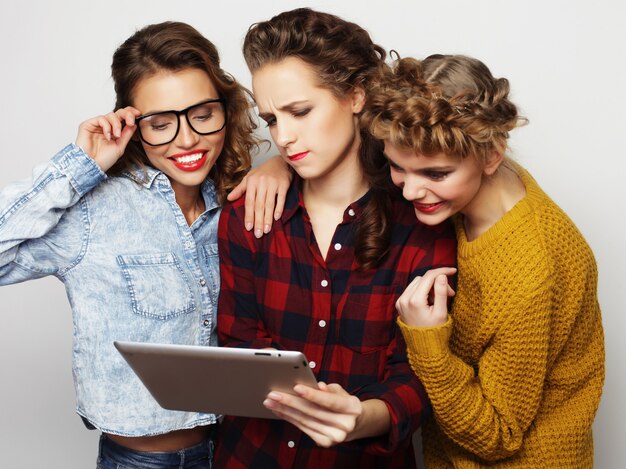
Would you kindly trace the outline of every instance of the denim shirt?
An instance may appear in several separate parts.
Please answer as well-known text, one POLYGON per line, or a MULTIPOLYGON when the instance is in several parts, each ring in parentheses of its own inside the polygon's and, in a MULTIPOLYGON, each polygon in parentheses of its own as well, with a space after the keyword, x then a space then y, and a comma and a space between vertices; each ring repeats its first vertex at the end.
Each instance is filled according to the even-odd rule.
POLYGON ((219 290, 219 262, 217 250, 217 228, 220 211, 213 181, 207 180, 201 188, 207 210, 189 227, 177 202, 167 175, 153 168, 147 168, 147 182, 141 172, 108 178, 80 148, 72 144, 64 148, 47 164, 34 170, 34 179, 10 185, 0 192, 0 286, 53 275, 64 283, 73 314, 73 371, 77 400, 77 412, 102 431, 127 436, 153 435, 216 422, 215 415, 164 410, 159 406, 113 346, 115 340, 204 345, 217 345, 215 329, 216 309, 219 290))

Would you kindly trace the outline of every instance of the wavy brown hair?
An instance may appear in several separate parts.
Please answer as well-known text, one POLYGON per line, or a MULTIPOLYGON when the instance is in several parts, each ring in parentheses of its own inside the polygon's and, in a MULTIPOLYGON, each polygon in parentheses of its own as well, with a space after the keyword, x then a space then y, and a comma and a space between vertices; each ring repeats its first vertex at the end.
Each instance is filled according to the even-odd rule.
MULTIPOLYGON (((216 47, 195 29, 188 24, 170 21, 149 25, 137 31, 115 50, 111 67, 115 87, 116 99, 115 109, 133 105, 133 92, 140 81, 162 71, 176 72, 192 68, 205 71, 221 97, 226 99, 227 120, 224 147, 208 176, 215 182, 219 201, 223 203, 228 192, 238 184, 251 166, 251 154, 257 147, 258 141, 253 135, 256 125, 250 113, 251 101, 251 94, 229 74, 220 68, 220 59, 216 47)), ((145 169, 149 162, 140 141, 134 137, 128 145, 122 158, 108 171, 109 176, 132 170, 138 166, 145 169)))
POLYGON ((510 130, 528 121, 519 115, 517 107, 509 100, 509 81, 504 78, 495 78, 485 64, 476 59, 461 55, 432 55, 421 61, 410 58, 398 59, 392 67, 385 68, 371 84, 362 123, 376 138, 390 141, 393 145, 411 149, 418 154, 427 156, 442 153, 464 157, 472 156, 484 162, 491 152, 505 150, 510 130))
MULTIPOLYGON (((374 43, 367 31, 357 25, 330 14, 316 11, 306 8, 284 12, 266 21, 253 24, 245 37, 243 51, 246 62, 251 73, 268 64, 274 64, 289 57, 297 57, 312 67, 319 81, 319 85, 328 89, 340 99, 346 97, 357 87, 363 87, 367 93, 368 82, 384 64, 386 53, 382 47, 374 43)), ((359 156, 365 177, 372 190, 372 195, 356 228, 355 253, 360 266, 366 269, 375 267, 387 253, 390 241, 390 223, 391 203, 390 194, 394 189, 382 150, 382 143, 374 139, 368 132, 360 130, 361 142, 359 156)))

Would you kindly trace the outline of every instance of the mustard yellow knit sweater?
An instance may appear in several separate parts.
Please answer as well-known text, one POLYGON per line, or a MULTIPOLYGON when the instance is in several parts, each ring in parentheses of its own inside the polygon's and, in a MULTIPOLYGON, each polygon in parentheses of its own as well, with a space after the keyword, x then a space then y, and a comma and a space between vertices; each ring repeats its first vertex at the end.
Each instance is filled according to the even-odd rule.
POLYGON ((457 221, 459 275, 456 295, 448 323, 436 328, 413 328, 399 321, 408 349, 408 354, 413 370, 422 381, 432 402, 434 417, 423 428, 425 461, 428 468, 474 468, 490 466, 524 468, 587 468, 593 466, 592 424, 601 396, 605 367, 603 332, 597 296, 597 269, 591 250, 571 220, 540 188, 531 176, 518 165, 514 165, 526 188, 527 195, 496 224, 474 241, 467 242, 461 219, 457 221))

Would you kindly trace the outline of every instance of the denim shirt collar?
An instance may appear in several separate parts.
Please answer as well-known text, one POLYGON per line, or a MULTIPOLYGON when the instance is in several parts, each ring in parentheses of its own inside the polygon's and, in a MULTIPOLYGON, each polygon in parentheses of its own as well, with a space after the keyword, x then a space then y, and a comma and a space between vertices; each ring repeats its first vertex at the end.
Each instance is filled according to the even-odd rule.
MULTIPOLYGON (((171 182, 165 173, 153 167, 147 165, 143 168, 138 165, 134 165, 132 169, 123 171, 120 175, 131 180, 147 189, 151 189, 157 179, 171 188, 171 182)), ((205 213, 220 207, 217 195, 217 190, 212 179, 208 178, 201 184, 201 191, 203 195, 206 208, 205 213)))

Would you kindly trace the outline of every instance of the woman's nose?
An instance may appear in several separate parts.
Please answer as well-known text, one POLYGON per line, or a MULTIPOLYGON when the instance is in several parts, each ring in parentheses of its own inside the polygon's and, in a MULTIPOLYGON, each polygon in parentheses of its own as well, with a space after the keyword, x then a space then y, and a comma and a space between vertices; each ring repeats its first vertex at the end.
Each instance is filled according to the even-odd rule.
POLYGON ((178 134, 176 138, 178 145, 184 148, 189 148, 195 146, 197 143, 200 135, 196 133, 185 119, 181 117, 179 124, 179 130, 178 134))
POLYGON ((272 134, 275 142, 278 146, 286 147, 295 142, 295 133, 293 127, 284 122, 284 121, 280 123, 277 121, 272 130, 272 134))
POLYGON ((403 197, 410 201, 423 199, 427 193, 427 189, 420 181, 415 178, 408 176, 410 177, 405 177, 402 189, 403 197))

